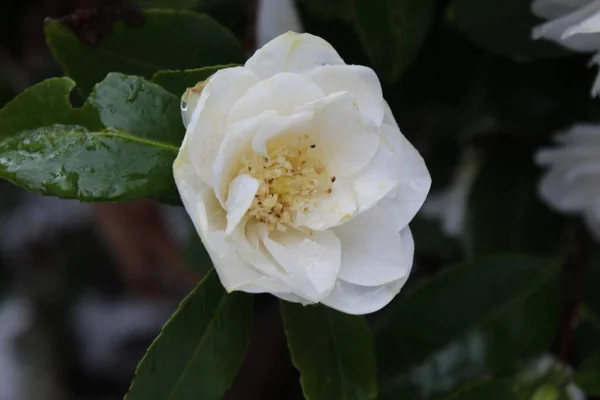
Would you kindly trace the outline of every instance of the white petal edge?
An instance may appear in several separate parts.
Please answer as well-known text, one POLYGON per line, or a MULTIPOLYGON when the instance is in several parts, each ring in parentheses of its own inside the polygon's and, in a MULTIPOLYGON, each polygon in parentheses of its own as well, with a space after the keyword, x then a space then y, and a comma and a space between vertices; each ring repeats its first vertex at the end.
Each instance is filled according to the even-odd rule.
POLYGON ((418 152, 399 130, 397 126, 393 126, 383 123, 380 129, 382 141, 377 152, 367 167, 353 178, 359 208, 359 212, 367 210, 386 196, 393 198, 398 207, 398 212, 402 214, 403 227, 409 223, 423 204, 431 186, 431 177, 423 159, 418 152))
POLYGON ((261 282, 262 291, 285 291, 286 287, 275 279, 265 280, 264 275, 255 270, 252 266, 240 258, 233 243, 227 240, 225 232, 226 220, 225 212, 221 207, 214 195, 214 191, 201 182, 195 174, 190 164, 176 160, 174 170, 174 177, 185 208, 191 219, 214 265, 222 284, 228 292, 236 290, 243 290, 247 287, 251 287, 257 282, 261 282))
POLYGON ((234 124, 229 129, 221 145, 213 166, 213 181, 217 197, 224 207, 228 186, 241 167, 241 160, 244 153, 251 150, 263 154, 267 149, 269 140, 281 136, 297 136, 309 128, 313 116, 311 112, 296 113, 290 116, 280 117, 275 110, 268 110, 258 115, 234 124))
POLYGON ((213 187, 217 198, 223 207, 226 207, 225 202, 229 185, 241 168, 241 162, 243 154, 251 148, 251 143, 254 136, 263 126, 277 117, 277 112, 270 110, 230 126, 216 154, 214 162, 211 166, 213 187))
POLYGON ((301 34, 293 32, 288 32, 271 41, 255 52, 253 56, 245 62, 245 67, 251 70, 261 79, 267 79, 281 72, 304 73, 319 66, 328 65, 341 65, 345 63, 334 48, 326 41, 316 36, 307 33, 301 34))
POLYGON ((347 177, 355 174, 367 165, 374 155, 379 145, 381 139, 378 133, 378 129, 372 120, 359 112, 355 102, 355 98, 351 93, 343 92, 338 92, 296 108, 296 112, 310 111, 314 112, 313 124, 311 132, 311 138, 316 146, 314 152, 320 155, 321 160, 325 165, 329 174, 338 177, 347 177))
POLYGON ((237 99, 248 89, 258 83, 256 76, 242 67, 220 69, 210 78, 203 90, 186 131, 185 137, 181 147, 186 149, 191 154, 190 161, 205 184, 212 185, 212 165, 225 135, 228 125, 227 121, 230 109, 237 99))
POLYGON ((600 0, 594 0, 585 6, 573 12, 559 18, 554 19, 533 28, 532 35, 534 39, 544 38, 555 42, 574 51, 587 52, 595 51, 599 49, 598 40, 600 34, 565 35, 568 30, 574 27, 577 27, 580 22, 588 18, 596 13, 600 10, 600 0))
MULTIPOLYGON (((564 39, 574 35, 583 34, 591 34, 600 32, 600 1, 595 0, 595 7, 590 7, 591 9, 595 9, 595 12, 575 25, 566 30, 563 35, 561 39, 564 39)), ((596 35, 596 40, 598 37, 596 35)))
POLYGON ((372 313, 381 309, 391 302, 407 281, 408 275, 400 280, 379 286, 361 286, 346 282, 342 280, 338 280, 331 294, 325 299, 320 302, 332 308, 345 313, 355 315, 360 315, 372 313))
POLYGON ((312 80, 327 94, 346 91, 351 93, 355 96, 359 111, 368 116, 379 126, 382 122, 384 117, 384 108, 381 84, 375 72, 370 68, 358 65, 329 65, 316 68, 306 73, 306 76, 312 80))
POLYGON ((229 113, 228 123, 232 124, 257 115, 267 110, 274 110, 281 116, 288 116, 292 114, 296 107, 309 103, 325 96, 325 93, 311 80, 305 76, 289 73, 280 73, 267 80, 264 80, 247 90, 233 105, 229 113))
POLYGON ((261 224, 260 228, 261 240, 268 251, 287 273, 295 287, 294 293, 313 302, 318 302, 329 294, 333 288, 340 268, 341 253, 339 239, 331 231, 315 232, 310 235, 297 231, 289 229, 285 232, 269 232, 265 225, 261 224))
POLYGON ((340 240, 342 248, 342 262, 338 277, 347 282, 363 286, 380 286, 403 278, 409 274, 413 263, 414 253, 414 241, 410 230, 407 226, 399 232, 393 219, 380 205, 358 215, 350 221, 332 229, 340 240))
POLYGON ((240 222, 251 205, 253 201, 260 184, 258 180, 249 175, 243 174, 234 178, 229 185, 228 196, 225 204, 227 224, 225 232, 230 235, 240 222))
POLYGON ((332 185, 332 193, 319 195, 316 199, 316 204, 304 213, 299 213, 296 217, 296 226, 301 227, 306 227, 315 230, 321 231, 339 225, 343 223, 355 215, 358 211, 358 207, 353 186, 353 182, 348 179, 340 178, 335 181, 332 185))

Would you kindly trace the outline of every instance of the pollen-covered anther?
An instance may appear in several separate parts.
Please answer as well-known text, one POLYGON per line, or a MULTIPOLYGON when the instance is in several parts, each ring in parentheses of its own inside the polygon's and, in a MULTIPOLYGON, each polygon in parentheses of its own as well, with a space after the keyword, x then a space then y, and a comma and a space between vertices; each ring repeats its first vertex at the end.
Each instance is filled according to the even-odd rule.
POLYGON ((326 169, 320 160, 320 153, 314 143, 310 142, 309 137, 306 135, 272 151, 267 156, 251 152, 243 158, 239 174, 248 174, 259 180, 260 184, 252 204, 247 212, 247 216, 266 224, 270 230, 286 231, 287 227, 294 224, 296 214, 307 212, 316 202, 319 195, 332 193, 332 184, 336 178, 327 174, 326 169))

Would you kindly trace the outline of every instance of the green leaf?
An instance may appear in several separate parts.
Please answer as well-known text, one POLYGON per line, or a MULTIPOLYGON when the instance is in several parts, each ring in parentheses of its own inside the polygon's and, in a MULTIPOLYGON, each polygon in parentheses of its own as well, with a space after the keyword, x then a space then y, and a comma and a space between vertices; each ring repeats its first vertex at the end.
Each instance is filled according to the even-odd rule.
POLYGON ((87 102, 96 108, 104 125, 122 130, 134 135, 179 147, 185 134, 185 130, 181 119, 180 102, 179 98, 157 85, 135 76, 129 76, 118 73, 110 73, 102 82, 95 87, 87 102))
POLYGON ((300 372, 303 391, 306 398, 311 400, 354 399, 375 399, 377 395, 376 367, 371 335, 364 317, 344 314, 323 306, 307 306, 281 301, 281 313, 293 363, 300 372))
POLYGON ((51 78, 35 85, 25 90, 0 110, 0 139, 17 134, 23 131, 56 124, 68 124, 84 126, 89 129, 104 129, 96 111, 90 105, 86 105, 82 108, 71 108, 69 96, 76 83, 68 78, 51 78))
POLYGON ((127 201, 153 196, 166 196, 176 192, 172 174, 172 165, 185 131, 180 120, 179 99, 162 88, 141 78, 110 73, 105 80, 96 86, 88 101, 82 108, 74 109, 69 105, 68 96, 75 83, 68 78, 50 79, 28 89, 0 110, 0 177, 27 189, 47 195, 91 201, 127 201), (24 110, 31 108, 36 111, 31 115, 24 110))
POLYGON ((239 292, 227 294, 221 285, 217 275, 214 270, 206 276, 181 304, 176 312, 166 324, 138 366, 126 400, 181 400, 190 399, 197 400, 220 399, 232 383, 243 360, 249 339, 253 309, 253 298, 249 295, 239 292))
POLYGON ((149 78, 159 70, 196 68, 215 65, 241 62, 245 59, 241 46, 231 33, 209 17, 189 11, 157 10, 142 10, 132 14, 111 14, 107 11, 91 12, 83 16, 77 13, 59 20, 51 20, 46 24, 45 29, 47 43, 57 61, 61 64, 67 75, 74 79, 85 94, 90 93, 94 84, 100 81, 110 72, 120 72, 149 78))
POLYGON ((478 382, 462 388, 455 393, 447 397, 444 397, 444 400, 507 400, 514 399, 515 397, 510 381, 502 380, 492 380, 490 381, 478 382))
POLYGON ((548 40, 533 40, 531 36, 532 28, 544 21, 533 16, 530 10, 531 1, 521 0, 454 0, 447 9, 446 19, 453 27, 474 43, 492 52, 509 56, 518 61, 529 61, 542 58, 553 57, 570 54, 566 51, 548 40))
POLYGON ((591 396, 600 396, 600 349, 586 359, 579 368, 575 376, 575 383, 587 394, 591 396))
POLYGON ((154 74, 151 80, 177 96, 182 96, 187 88, 193 87, 198 83, 207 79, 220 69, 233 67, 238 64, 229 64, 227 65, 213 66, 196 69, 182 70, 174 70, 160 71, 154 74))
POLYGON ((384 80, 391 82, 396 81, 417 56, 426 38, 434 16, 435 0, 354 0, 356 19, 356 25, 365 48, 373 65, 384 80))
POLYGON ((90 131, 84 127, 75 125, 53 125, 27 131, 0 141, 0 177, 26 189, 46 195, 77 199, 84 201, 122 201, 138 199, 173 190, 171 166, 178 150, 176 146, 141 138, 113 129, 98 131, 90 131))
POLYGON ((556 255, 560 250, 560 244, 564 234, 566 220, 549 209, 541 200, 537 191, 541 171, 533 163, 533 154, 529 149, 514 143, 503 145, 495 143, 488 152, 470 192, 468 201, 464 236, 467 252, 472 256, 504 252, 525 252, 540 255, 556 255))
POLYGON ((411 294, 388 307, 375 334, 375 346, 378 363, 380 400, 405 398, 413 400, 428 399, 446 392, 484 374, 493 373, 503 376, 519 370, 525 360, 547 349, 554 335, 559 313, 559 292, 556 282, 557 269, 554 263, 533 257, 516 255, 483 259, 449 268, 411 294))

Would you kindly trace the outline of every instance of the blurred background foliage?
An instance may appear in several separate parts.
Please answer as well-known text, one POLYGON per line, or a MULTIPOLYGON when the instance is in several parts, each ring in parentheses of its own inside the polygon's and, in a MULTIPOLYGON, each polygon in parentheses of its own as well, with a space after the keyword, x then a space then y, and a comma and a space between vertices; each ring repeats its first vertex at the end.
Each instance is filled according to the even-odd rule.
MULTIPOLYGON (((433 195, 445 192, 467 154, 476 154, 478 166, 467 200, 464 223, 458 234, 448 235, 441 221, 421 212, 411 224, 416 244, 415 266, 407 286, 388 308, 366 318, 374 338, 379 399, 541 399, 567 399, 569 383, 576 382, 591 399, 600 398, 600 281, 600 248, 576 219, 552 212, 536 195, 540 169, 533 164, 533 151, 550 142, 552 135, 574 123, 600 121, 600 103, 588 94, 596 71, 587 68, 587 56, 570 53, 546 41, 531 41, 531 28, 540 21, 530 13, 530 0, 297 0, 304 29, 329 41, 348 63, 372 65, 382 79, 385 96, 403 132, 423 155, 433 177, 433 195), (522 377, 536 359, 553 353, 551 367, 529 380, 522 377)), ((126 393, 137 363, 177 304, 212 265, 182 209, 145 200, 121 204, 90 204, 39 196, 0 181, 0 399, 119 399, 126 393)), ((143 0, 129 1, 59 0, 4 0, 0 5, 0 105, 44 78, 66 75, 78 82, 71 102, 80 104, 109 71, 137 75, 156 81, 156 71, 242 62, 254 49, 256 0, 143 0), (232 33, 222 31, 219 26, 195 13, 207 14, 232 33), (127 6, 158 9, 142 13, 127 6)), ((298 376, 290 361, 276 300, 268 296, 256 296, 248 356, 225 399, 302 399, 298 376)), ((286 323, 317 330, 322 314, 308 320, 291 305, 286 323)), ((180 96, 161 83, 166 104, 180 96)), ((324 398, 325 390, 317 385, 314 399, 324 398)), ((174 75, 170 84, 178 89, 182 81, 174 75)), ((362 325, 340 320, 362 333, 362 325)), ((352 363, 366 362, 357 356, 352 363)))

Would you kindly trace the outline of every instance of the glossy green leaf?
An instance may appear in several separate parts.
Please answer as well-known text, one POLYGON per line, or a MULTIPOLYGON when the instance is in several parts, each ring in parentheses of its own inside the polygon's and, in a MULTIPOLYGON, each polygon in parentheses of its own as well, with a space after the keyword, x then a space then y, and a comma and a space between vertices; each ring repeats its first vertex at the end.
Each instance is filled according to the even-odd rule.
POLYGON ((559 292, 555 278, 558 270, 554 263, 533 257, 515 255, 483 259, 449 268, 405 298, 388 307, 375 334, 375 345, 378 363, 380 396, 381 400, 405 398, 413 400, 429 399, 446 392, 484 374, 494 373, 500 376, 513 373, 520 368, 525 360, 547 349, 555 333, 559 311, 559 292))
POLYGON ((598 350, 588 357, 579 367, 575 376, 575 382, 586 394, 594 396, 600 396, 600 350, 598 350))
POLYGON ((75 82, 67 78, 54 78, 36 85, 24 92, 0 110, 0 177, 27 189, 47 195, 91 201, 127 201, 152 196, 165 196, 176 192, 172 174, 172 165, 185 131, 181 123, 178 98, 157 85, 136 77, 110 73, 105 80, 97 85, 89 99, 82 108, 72 108, 67 100, 75 82), (32 115, 27 110, 31 107, 36 111, 32 115))
POLYGON ((313 400, 324 400, 341 399, 350 400, 375 399, 377 395, 376 367, 371 334, 364 317, 344 314, 323 306, 306 306, 280 301, 283 322, 293 363, 300 372, 303 391, 306 398, 313 400))
POLYGON ((140 363, 128 394, 125 400, 219 400, 232 383, 243 360, 250 336, 253 307, 253 297, 238 291, 227 295, 213 269, 181 304, 176 312, 166 324, 140 363))
POLYGON ((184 136, 185 130, 181 119, 180 102, 179 98, 157 85, 135 76, 129 76, 118 73, 110 73, 102 82, 95 87, 88 100, 98 111, 102 122, 105 126, 119 129, 134 135, 179 147, 184 136))
POLYGON ((138 199, 173 190, 172 183, 172 164, 179 148, 175 146, 137 137, 127 133, 113 129, 98 131, 90 131, 84 127, 73 125, 53 125, 27 131, 0 141, 0 177, 26 189, 43 194, 86 201, 121 201, 138 199))
POLYGON ((454 0, 448 7, 446 17, 447 21, 457 30, 474 43, 492 52, 507 55, 519 61, 526 61, 569 54, 567 51, 549 41, 543 40, 532 40, 532 27, 545 21, 534 17, 530 11, 531 1, 517 0, 454 0))
POLYGON ((557 255, 560 251, 560 245, 565 233, 566 221, 563 217, 551 211, 541 200, 538 193, 538 183, 542 172, 533 164, 533 153, 516 142, 506 145, 494 144, 487 153, 469 195, 464 236, 467 252, 472 256, 504 252, 525 252, 540 255, 557 255))
POLYGON ((444 398, 444 400, 512 400, 516 397, 510 381, 504 380, 492 380, 490 381, 485 381, 472 384, 460 389, 453 394, 444 398))
POLYGON ((23 131, 56 124, 68 124, 84 126, 89 129, 103 129, 104 127, 100 121, 97 112, 90 105, 86 105, 82 108, 74 108, 70 105, 69 96, 76 83, 68 78, 50 78, 27 89, 16 97, 0 110, 0 139, 17 134, 23 131))
POLYGON ((236 66, 238 64, 228 64, 230 65, 213 66, 196 69, 184 70, 172 70, 160 71, 153 75, 152 81, 163 87, 163 88, 179 97, 182 96, 186 89, 194 86, 198 83, 207 79, 220 69, 232 67, 236 66))
POLYGON ((240 44, 229 31, 222 27, 208 16, 189 11, 157 10, 145 10, 123 15, 111 14, 107 11, 92 12, 83 17, 77 13, 59 20, 50 20, 45 27, 47 43, 57 61, 61 64, 67 75, 74 79, 85 94, 90 93, 94 84, 100 81, 110 72, 120 72, 149 78, 155 73, 161 70, 198 68, 206 66, 243 62, 244 54, 240 44))
POLYGON ((363 43, 373 65, 385 81, 395 81, 416 58, 425 40, 434 16, 435 0, 354 0, 357 27, 363 43))

